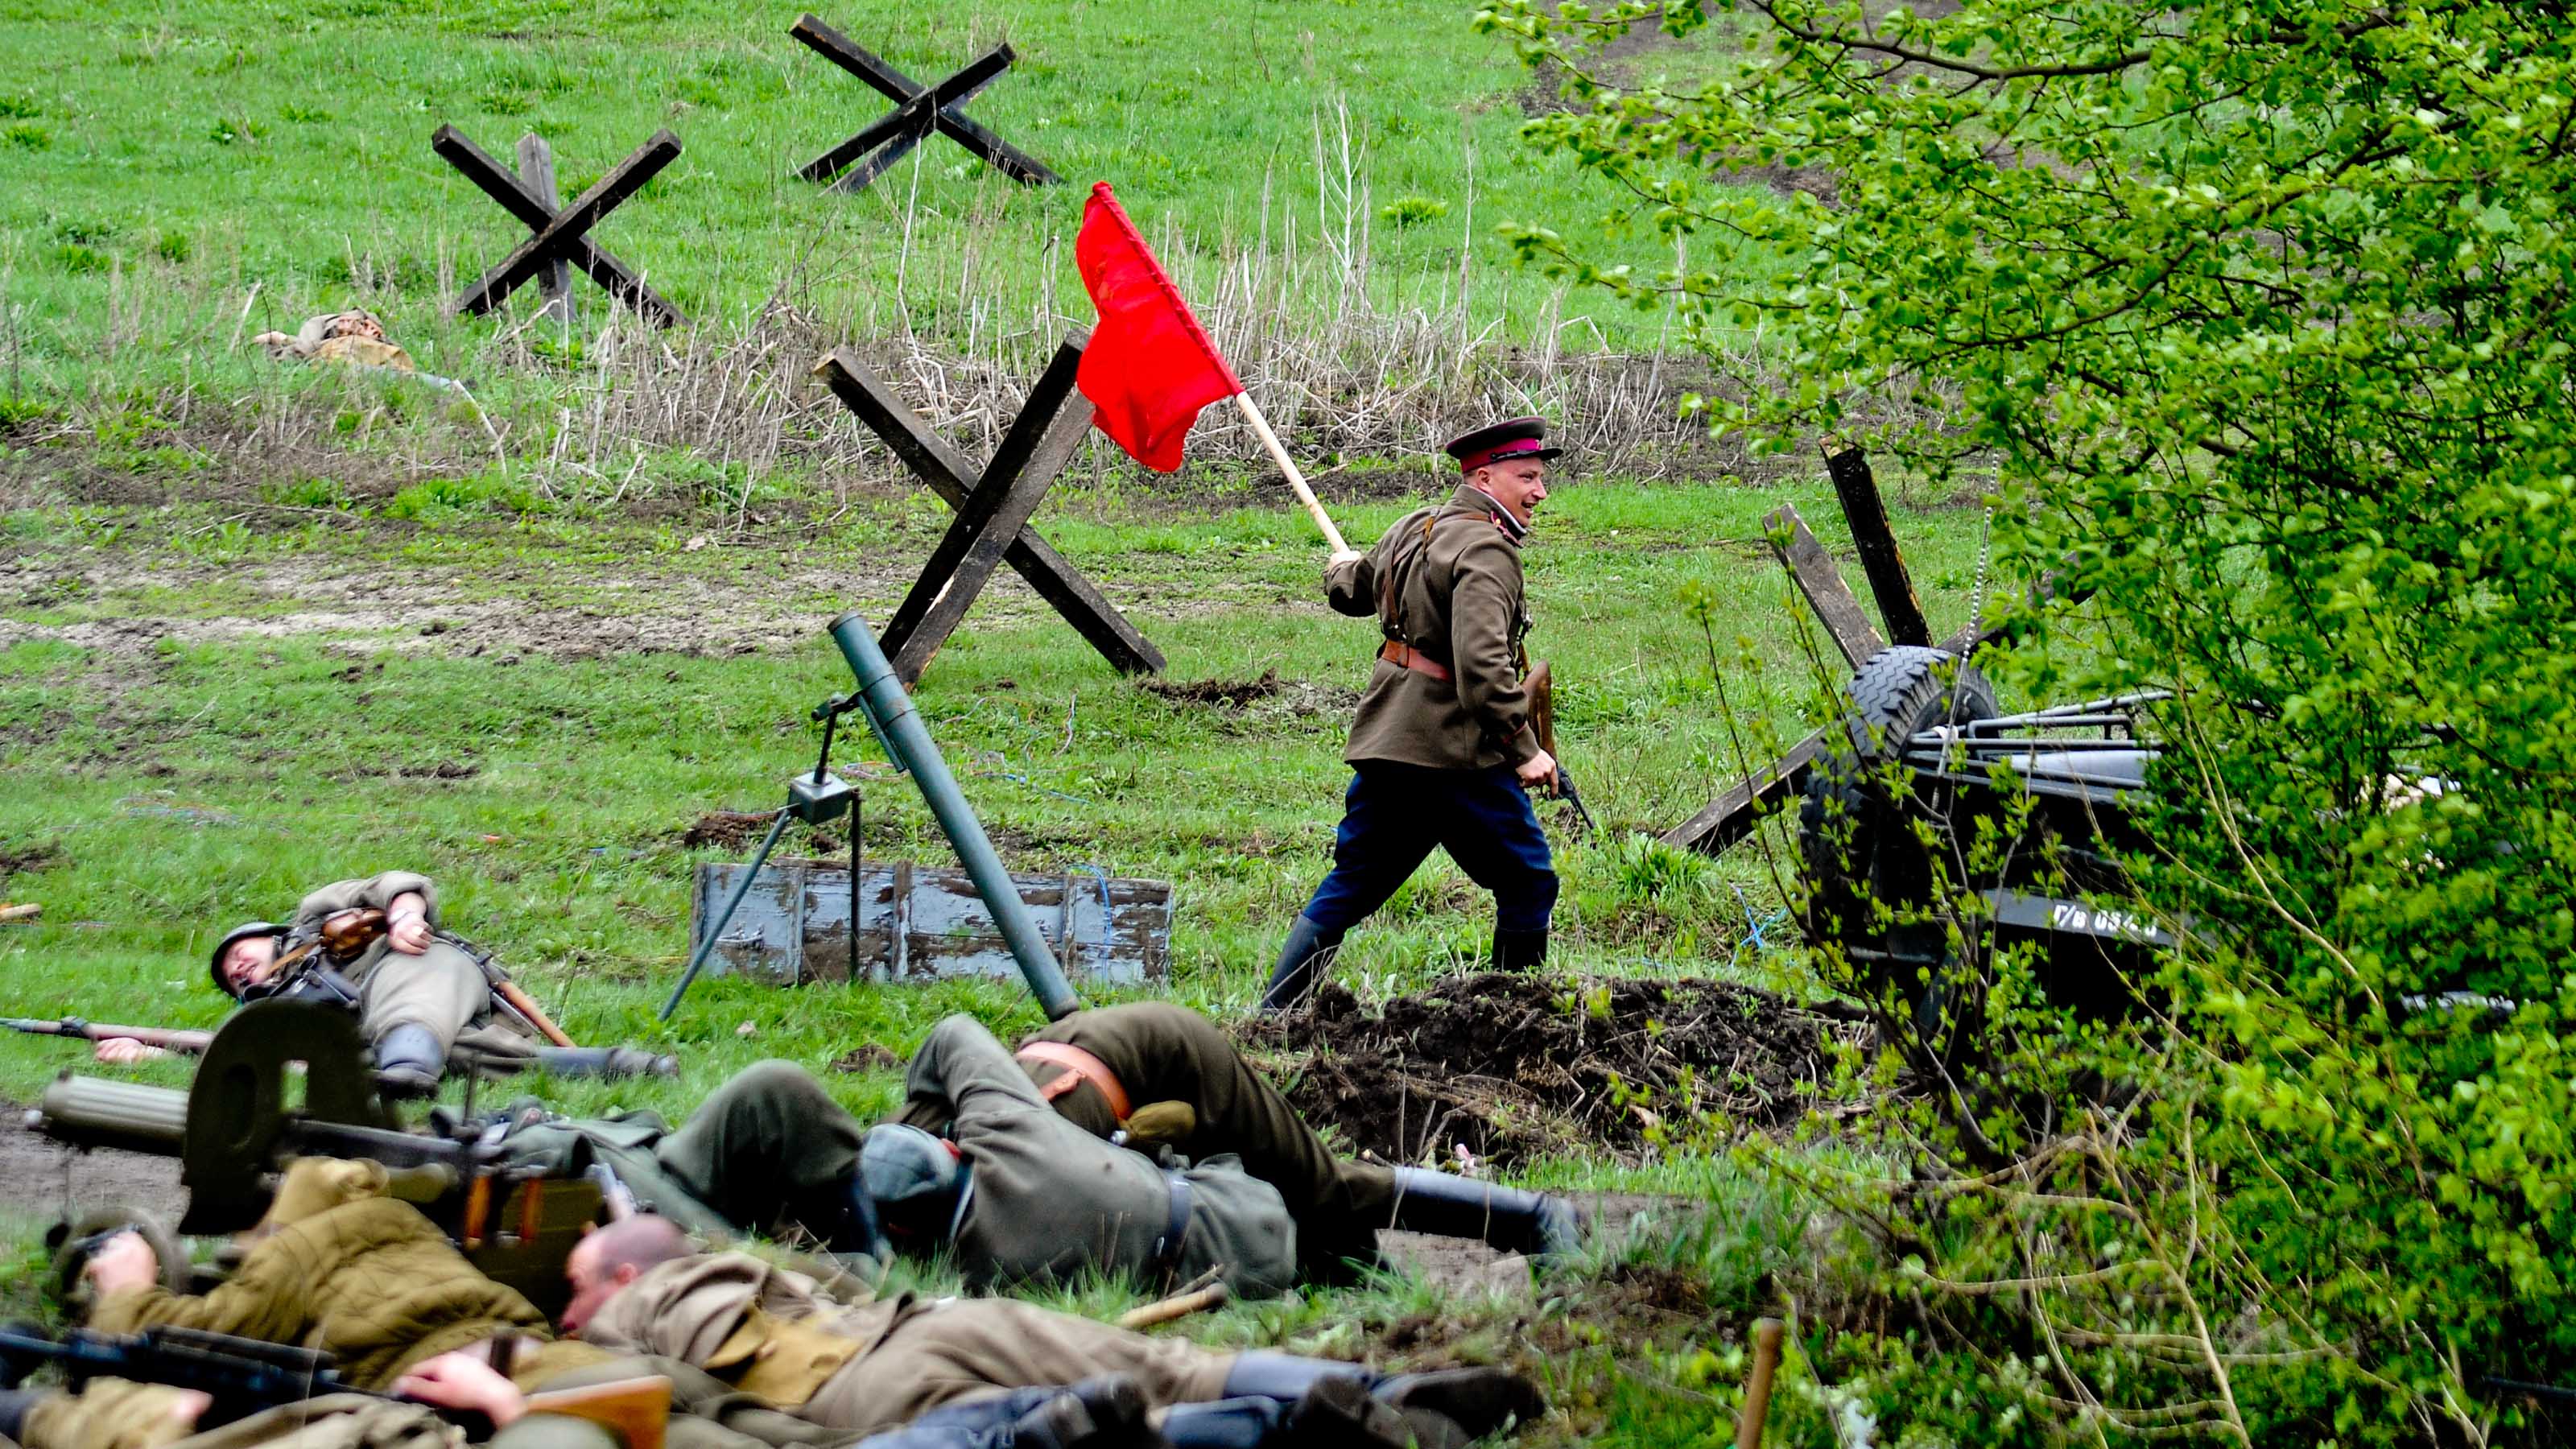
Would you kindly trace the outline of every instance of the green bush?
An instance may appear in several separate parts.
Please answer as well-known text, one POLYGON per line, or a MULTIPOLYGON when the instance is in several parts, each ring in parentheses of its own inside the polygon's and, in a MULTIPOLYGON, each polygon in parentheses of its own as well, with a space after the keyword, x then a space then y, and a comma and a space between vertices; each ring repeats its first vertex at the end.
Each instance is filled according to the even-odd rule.
POLYGON ((1714 421, 1769 449, 1839 433, 1947 481, 1964 461, 1995 468, 1997 576, 2012 582, 2063 569, 2062 603, 2028 613, 2029 642, 1985 663, 2040 700, 2165 687, 2150 857, 2131 863, 2141 907, 2192 932, 2147 998, 2164 1009, 2115 1026, 2068 1021, 2005 985, 1979 1043, 1999 1075, 1902 1143, 1911 1178, 1854 1195, 1904 1259, 1889 1283, 1929 1327, 1854 1345, 1894 1438, 1970 1433, 1990 1444, 2199 1435, 2243 1443, 2492 1442, 2522 1411, 2485 1376, 2576 1383, 2576 1316, 2561 1306, 2576 1268, 2576 993, 2564 971, 2576 933, 2576 394, 2571 378, 2576 30, 2556 9, 2454 0, 2401 9, 2312 0, 2139 6, 1972 0, 1939 17, 1811 0, 1579 7, 1504 0, 1478 19, 1556 67, 1572 104, 1527 122, 1530 138, 1615 182, 1625 223, 1659 229, 1686 260, 1655 276, 1602 264, 1548 228, 1513 229, 1530 263, 1673 314, 1712 353, 1758 335, 1796 387, 1700 400, 1714 421), (1594 52, 1638 21, 1686 36, 1723 11, 1739 56, 1724 85, 1610 90, 1594 52), (2499 1001, 2493 1012, 2410 1013, 2409 1000, 2457 989, 2499 1001), (1744 284, 1748 252, 1793 259, 1775 282, 1744 284), (1805 173, 1809 185, 1745 186, 1747 169, 1805 173))

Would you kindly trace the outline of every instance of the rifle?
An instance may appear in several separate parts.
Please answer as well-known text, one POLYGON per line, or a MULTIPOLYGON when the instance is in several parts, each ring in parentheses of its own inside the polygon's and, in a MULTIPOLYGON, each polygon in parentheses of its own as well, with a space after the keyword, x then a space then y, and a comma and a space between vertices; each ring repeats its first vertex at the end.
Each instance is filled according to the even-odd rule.
POLYGON ((95 1042, 115 1038, 130 1038, 163 1050, 192 1055, 202 1053, 213 1037, 211 1031, 93 1023, 75 1015, 56 1019, 24 1018, 0 1018, 0 1027, 23 1033, 78 1038, 95 1042))
MULTIPOLYGON (((133 1335, 111 1335, 83 1329, 70 1330, 58 1341, 21 1324, 0 1329, 0 1380, 13 1387, 39 1364, 57 1364, 75 1391, 94 1378, 112 1378, 204 1392, 214 1401, 198 1420, 199 1429, 218 1428, 272 1408, 330 1394, 363 1393, 388 1400, 394 1396, 358 1390, 339 1376, 329 1352, 177 1327, 154 1327, 133 1335)), ((481 1425, 484 1437, 492 1431, 487 1422, 481 1425)))
POLYGON ((1553 681, 1549 661, 1541 660, 1532 667, 1523 683, 1529 694, 1530 727, 1541 749, 1558 761, 1552 782, 1550 793, 1572 804, 1583 831, 1597 833, 1597 828, 1558 752, 1553 726, 1553 681))
MULTIPOLYGON (((394 1402, 419 1402, 354 1386, 340 1376, 328 1351, 179 1327, 152 1327, 132 1335, 111 1335, 78 1328, 55 1340, 25 1325, 0 1326, 0 1385, 14 1389, 38 1364, 57 1364, 75 1392, 97 1377, 201 1391, 213 1401, 195 1423, 198 1430, 217 1429, 268 1410, 329 1395, 348 1394, 394 1402)), ((661 1449, 669 1415, 672 1383, 665 1376, 644 1377, 528 1395, 525 1411, 587 1420, 614 1428, 632 1449, 661 1449)), ((481 1412, 425 1405, 476 1443, 491 1436, 494 1427, 481 1412)))

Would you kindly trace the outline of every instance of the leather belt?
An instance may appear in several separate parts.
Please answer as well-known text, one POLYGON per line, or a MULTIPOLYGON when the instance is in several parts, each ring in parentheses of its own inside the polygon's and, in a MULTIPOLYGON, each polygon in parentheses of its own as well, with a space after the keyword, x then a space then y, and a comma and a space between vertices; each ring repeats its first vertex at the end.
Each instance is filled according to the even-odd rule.
POLYGON ((1188 1180, 1181 1173, 1166 1171, 1169 1193, 1169 1213, 1165 1230, 1154 1246, 1156 1271, 1167 1276, 1175 1273, 1180 1264, 1192 1202, 1192 1192, 1188 1180))
POLYGON ((1019 1061, 1051 1064, 1062 1068, 1064 1072, 1039 1088, 1042 1097, 1050 1103, 1074 1090, 1079 1083, 1087 1081, 1100 1091, 1116 1121, 1123 1124, 1131 1114, 1131 1102, 1120 1080, 1102 1059, 1082 1048, 1066 1043, 1047 1041, 1034 1041, 1023 1044, 1016 1053, 1019 1061))
POLYGON ((1387 640, 1376 655, 1379 659, 1422 674, 1434 680, 1446 683, 1453 678, 1451 669, 1402 641, 1387 640))

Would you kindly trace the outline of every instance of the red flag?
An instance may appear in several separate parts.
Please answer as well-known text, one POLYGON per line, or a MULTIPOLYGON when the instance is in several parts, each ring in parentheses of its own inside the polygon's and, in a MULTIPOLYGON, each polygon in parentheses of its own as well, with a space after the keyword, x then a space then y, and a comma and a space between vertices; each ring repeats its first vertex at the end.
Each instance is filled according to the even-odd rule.
POLYGON ((1099 316, 1076 376, 1080 392, 1095 405, 1097 425, 1132 456, 1154 471, 1171 472, 1181 466, 1186 435, 1204 405, 1245 391, 1113 195, 1108 182, 1096 182, 1076 244, 1076 263, 1099 316))

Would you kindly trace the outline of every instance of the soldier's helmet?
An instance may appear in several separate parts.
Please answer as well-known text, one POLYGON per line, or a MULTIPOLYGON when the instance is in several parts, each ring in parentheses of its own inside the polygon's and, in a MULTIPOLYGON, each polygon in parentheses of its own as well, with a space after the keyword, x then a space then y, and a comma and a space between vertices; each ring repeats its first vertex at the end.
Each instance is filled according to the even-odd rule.
POLYGON ((267 921, 250 921, 235 927, 220 939, 213 949, 210 959, 210 974, 216 988, 228 995, 237 995, 225 977, 222 967, 226 954, 238 941, 259 936, 282 937, 287 933, 287 926, 267 921))

